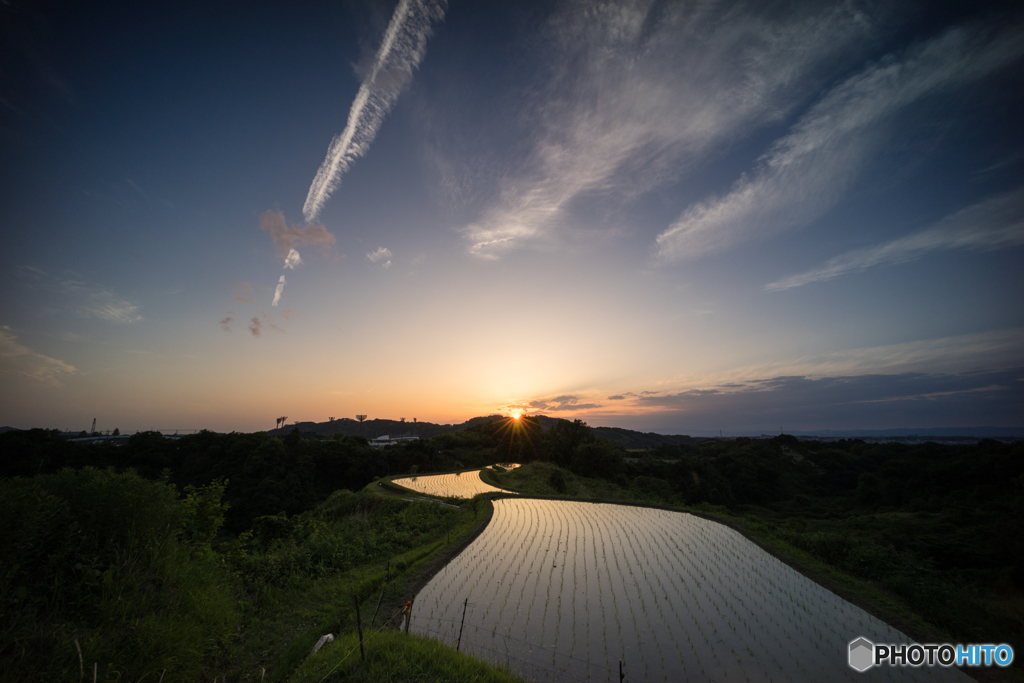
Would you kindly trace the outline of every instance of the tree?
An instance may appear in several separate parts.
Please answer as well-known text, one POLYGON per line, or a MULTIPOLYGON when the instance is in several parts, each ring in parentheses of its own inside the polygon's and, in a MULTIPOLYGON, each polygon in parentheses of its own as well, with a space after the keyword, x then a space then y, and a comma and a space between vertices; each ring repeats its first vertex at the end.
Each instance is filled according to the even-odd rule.
POLYGON ((572 422, 560 418, 548 431, 549 452, 549 458, 561 466, 569 468, 572 463, 574 454, 578 446, 584 443, 592 442, 596 439, 586 423, 578 419, 572 422))
POLYGON ((599 477, 612 480, 625 472, 625 465, 622 453, 612 442, 601 439, 593 439, 577 446, 572 455, 571 470, 582 476, 599 477))
POLYGON ((120 434, 119 428, 115 428, 113 432, 112 433, 113 436, 119 436, 120 434))

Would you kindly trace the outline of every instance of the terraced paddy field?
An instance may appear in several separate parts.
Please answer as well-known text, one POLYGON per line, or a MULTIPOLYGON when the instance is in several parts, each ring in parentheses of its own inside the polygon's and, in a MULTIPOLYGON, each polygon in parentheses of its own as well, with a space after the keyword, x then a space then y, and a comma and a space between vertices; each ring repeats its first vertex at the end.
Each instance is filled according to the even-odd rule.
POLYGON ((479 470, 475 470, 456 474, 430 475, 394 479, 392 483, 410 490, 429 495, 444 497, 450 497, 471 498, 480 493, 499 492, 503 491, 486 483, 481 480, 479 470))
POLYGON ((970 681, 960 670, 937 667, 874 668, 861 675, 847 666, 847 644, 861 635, 876 643, 909 643, 911 639, 785 565, 729 527, 685 513, 617 505, 528 499, 495 500, 492 522, 472 544, 428 582, 416 598, 410 627, 455 646, 462 631, 460 648, 509 667, 529 680, 618 680, 618 660, 622 658, 627 681, 970 681))

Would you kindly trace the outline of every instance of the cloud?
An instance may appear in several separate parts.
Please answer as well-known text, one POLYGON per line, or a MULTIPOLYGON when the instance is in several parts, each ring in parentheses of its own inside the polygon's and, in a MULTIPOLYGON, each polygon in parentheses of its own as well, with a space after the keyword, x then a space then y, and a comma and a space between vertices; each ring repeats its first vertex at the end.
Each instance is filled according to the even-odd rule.
POLYGON ((278 304, 286 284, 285 276, 281 275, 278 283, 276 287, 274 297, 271 306, 277 306, 278 304))
POLYGON ((379 247, 378 249, 367 254, 367 258, 374 264, 380 263, 383 268, 389 268, 391 264, 392 253, 387 248, 379 247))
POLYGON ((112 290, 103 286, 88 282, 75 272, 67 271, 60 275, 53 275, 41 269, 28 266, 23 266, 18 268, 18 274, 25 280, 31 283, 30 287, 37 288, 63 300, 67 310, 80 318, 95 318, 121 324, 129 324, 142 320, 142 316, 138 314, 138 306, 122 298, 112 290))
POLYGON ((231 330, 230 325, 234 322, 236 314, 232 311, 229 311, 228 315, 223 319, 219 323, 222 327, 225 332, 230 332, 231 330))
POLYGON ((906 262, 922 257, 931 251, 957 249, 985 250, 1024 245, 1024 188, 974 204, 949 216, 927 229, 877 246, 854 250, 829 260, 820 267, 765 285, 767 291, 780 291, 863 271, 878 265, 892 265, 906 262))
POLYGON ((343 132, 332 140, 326 156, 311 185, 303 209, 307 223, 316 220, 326 201, 338 186, 343 175, 356 159, 366 154, 382 123, 426 53, 426 42, 431 33, 432 24, 443 19, 447 4, 447 0, 399 0, 375 58, 351 106, 347 124, 343 132))
POLYGON ((625 395, 613 395, 607 397, 607 400, 616 400, 616 401, 625 399, 625 395))
POLYGON ((237 302, 244 303, 253 303, 253 298, 251 297, 252 291, 252 285, 247 282, 241 282, 236 288, 233 293, 233 297, 237 302))
POLYGON ((288 254, 285 258, 284 268, 293 270, 299 265, 303 263, 299 253, 295 248, 289 250, 288 254))
POLYGON ((544 399, 532 400, 526 403, 529 409, 535 412, 554 412, 573 411, 600 408, 601 404, 587 403, 579 403, 579 398, 574 395, 564 395, 549 399, 544 399))
POLYGON ((275 314, 269 314, 264 311, 260 311, 260 315, 251 318, 251 323, 248 327, 253 337, 260 337, 265 328, 265 326, 282 333, 286 333, 286 330, 276 322, 275 314))
POLYGON ((951 90, 979 79, 1019 58, 1024 52, 1019 30, 1009 29, 995 35, 975 27, 959 27, 897 55, 890 55, 829 90, 797 123, 790 134, 775 142, 754 172, 738 180, 728 194, 692 205, 678 220, 656 238, 657 259, 664 263, 682 260, 725 249, 755 237, 760 239, 805 225, 835 205, 871 157, 885 143, 894 115, 927 96, 951 90))
MULTIPOLYGON (((895 344, 845 349, 825 354, 784 359, 773 362, 748 365, 734 365, 712 377, 694 376, 663 381, 663 385, 677 387, 681 390, 704 388, 709 385, 722 389, 744 387, 754 378, 785 376, 799 376, 818 377, 851 375, 920 373, 931 374, 938 372, 955 373, 973 372, 979 368, 1010 368, 1024 365, 1024 327, 1011 329, 911 341, 895 344)), ((641 395, 661 395, 665 392, 640 392, 641 395)))
MULTIPOLYGON (((495 183, 495 198, 463 232, 470 253, 483 258, 496 258, 512 248, 554 243, 583 222, 573 216, 581 201, 594 200, 602 207, 618 207, 695 169, 700 161, 724 145, 746 136, 759 127, 776 123, 824 81, 824 66, 834 66, 844 53, 857 55, 871 43, 872 22, 849 5, 795 7, 790 15, 776 16, 713 3, 605 2, 567 2, 540 33, 546 43, 537 49, 547 79, 520 99, 529 107, 508 125, 522 131, 530 150, 516 157, 516 166, 501 173, 495 183)), ((470 184, 489 172, 471 167, 465 173, 470 184)), ((442 158, 438 166, 447 177, 458 164, 442 158)), ((445 177, 444 186, 460 186, 461 180, 445 177)))
POLYGON ((787 430, 831 428, 836 429, 958 426, 1023 426, 1018 408, 1024 400, 1024 368, 959 373, 917 373, 875 374, 818 377, 784 376, 747 381, 739 388, 717 387, 647 396, 637 399, 637 407, 672 412, 675 420, 699 429, 774 429, 781 421, 787 430))
POLYGON ((325 253, 335 242, 335 236, 328 231, 324 225, 316 225, 308 223, 304 225, 292 225, 288 224, 282 212, 269 210, 260 215, 260 227, 270 235, 277 249, 279 256, 286 259, 290 257, 290 252, 300 246, 305 245, 319 245, 325 253))
POLYGON ((0 329, 0 374, 24 377, 41 385, 56 388, 63 386, 61 379, 67 375, 78 374, 78 370, 73 366, 63 361, 34 352, 17 342, 17 338, 6 325, 0 329))

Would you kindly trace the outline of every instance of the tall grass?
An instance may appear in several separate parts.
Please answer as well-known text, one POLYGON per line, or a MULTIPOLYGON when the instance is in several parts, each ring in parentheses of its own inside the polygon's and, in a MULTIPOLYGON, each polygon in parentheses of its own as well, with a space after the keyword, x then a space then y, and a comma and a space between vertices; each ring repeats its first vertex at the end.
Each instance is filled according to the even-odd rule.
POLYGON ((291 683, 327 683, 333 681, 352 683, 451 681, 472 681, 482 683, 522 683, 522 679, 511 674, 507 668, 490 664, 470 655, 461 654, 433 639, 409 635, 394 631, 369 633, 365 644, 366 662, 360 662, 357 636, 349 634, 337 640, 303 663, 290 678, 291 683))

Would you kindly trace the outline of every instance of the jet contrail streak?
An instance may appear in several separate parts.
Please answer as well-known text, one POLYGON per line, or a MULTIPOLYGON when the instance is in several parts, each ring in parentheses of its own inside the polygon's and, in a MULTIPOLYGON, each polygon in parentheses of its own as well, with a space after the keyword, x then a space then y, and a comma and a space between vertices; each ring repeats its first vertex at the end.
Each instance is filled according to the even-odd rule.
POLYGON ((281 274, 278 284, 276 288, 274 297, 271 306, 277 306, 281 297, 284 288, 286 284, 285 276, 281 274))
POLYGON ((303 211, 307 223, 315 220, 326 201, 337 187, 341 177, 350 167, 354 160, 364 155, 375 137, 384 118, 390 110, 425 54, 426 41, 430 34, 432 23, 443 19, 448 0, 400 0, 387 29, 371 70, 361 86, 352 104, 346 126, 342 133, 334 138, 309 190, 303 211))

